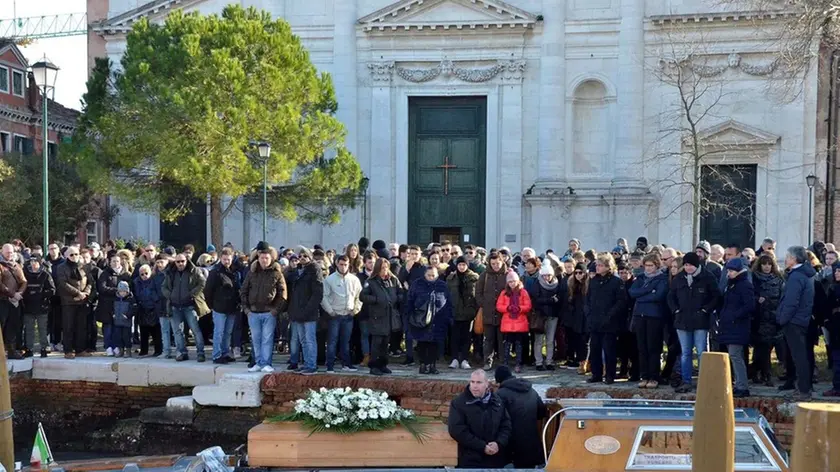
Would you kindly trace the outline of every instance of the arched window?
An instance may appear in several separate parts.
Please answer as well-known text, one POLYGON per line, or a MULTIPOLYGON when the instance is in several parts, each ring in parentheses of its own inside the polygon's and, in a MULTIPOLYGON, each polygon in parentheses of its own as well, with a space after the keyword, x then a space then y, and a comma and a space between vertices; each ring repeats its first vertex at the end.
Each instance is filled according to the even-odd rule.
POLYGON ((586 80, 576 87, 574 92, 573 109, 573 144, 572 169, 575 174, 604 174, 608 155, 611 147, 610 136, 609 105, 606 100, 607 90, 602 82, 595 80, 586 80))

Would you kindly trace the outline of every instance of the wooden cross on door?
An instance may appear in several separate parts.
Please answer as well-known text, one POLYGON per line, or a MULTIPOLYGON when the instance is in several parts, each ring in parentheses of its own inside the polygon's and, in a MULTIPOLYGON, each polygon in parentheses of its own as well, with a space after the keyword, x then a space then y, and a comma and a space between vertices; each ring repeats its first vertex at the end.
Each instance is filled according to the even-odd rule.
POLYGON ((449 156, 445 156, 444 160, 444 164, 436 167, 444 169, 444 195, 448 195, 448 184, 449 170, 458 167, 455 165, 449 164, 448 157, 449 156))

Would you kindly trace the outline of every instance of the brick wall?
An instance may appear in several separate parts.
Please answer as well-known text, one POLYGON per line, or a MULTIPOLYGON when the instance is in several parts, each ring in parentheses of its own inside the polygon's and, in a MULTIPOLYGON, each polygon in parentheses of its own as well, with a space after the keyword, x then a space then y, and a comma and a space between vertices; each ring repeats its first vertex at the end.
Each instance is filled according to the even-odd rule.
POLYGON ((310 389, 348 387, 355 388, 368 388, 387 392, 402 407, 411 409, 421 416, 445 419, 448 415, 449 403, 453 398, 464 390, 466 384, 459 382, 399 379, 356 376, 302 376, 284 373, 265 376, 262 381, 261 388, 264 396, 261 411, 263 417, 291 411, 295 400, 302 398, 310 389))
POLYGON ((14 422, 15 437, 32 438, 40 421, 50 432, 50 441, 59 446, 66 442, 74 441, 88 433, 114 424, 117 420, 139 416, 139 411, 145 408, 165 406, 167 399, 176 396, 191 395, 191 387, 167 386, 143 387, 129 387, 108 383, 77 381, 38 380, 18 375, 10 379, 12 405, 15 411, 14 422))

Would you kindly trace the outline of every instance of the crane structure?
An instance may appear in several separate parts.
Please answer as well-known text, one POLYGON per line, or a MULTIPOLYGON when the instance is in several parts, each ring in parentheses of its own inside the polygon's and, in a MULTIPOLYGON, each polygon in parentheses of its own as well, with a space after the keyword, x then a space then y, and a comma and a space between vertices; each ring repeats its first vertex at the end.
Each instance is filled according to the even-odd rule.
POLYGON ((64 14, 5 19, 0 19, 0 39, 10 39, 15 41, 62 37, 88 34, 87 13, 64 14))

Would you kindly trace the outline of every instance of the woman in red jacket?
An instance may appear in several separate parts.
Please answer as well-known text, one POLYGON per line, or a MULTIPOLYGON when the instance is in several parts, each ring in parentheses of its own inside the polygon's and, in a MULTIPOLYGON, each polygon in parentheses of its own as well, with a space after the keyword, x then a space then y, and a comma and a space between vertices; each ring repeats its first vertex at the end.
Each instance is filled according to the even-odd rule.
POLYGON ((500 330, 504 338, 504 363, 509 364, 510 350, 511 344, 515 345, 516 363, 515 372, 520 373, 522 369, 523 357, 523 344, 528 342, 529 325, 528 314, 532 308, 532 303, 529 295, 520 281, 515 271, 509 270, 506 276, 506 287, 500 294, 496 304, 496 310, 502 314, 501 326, 500 330))

